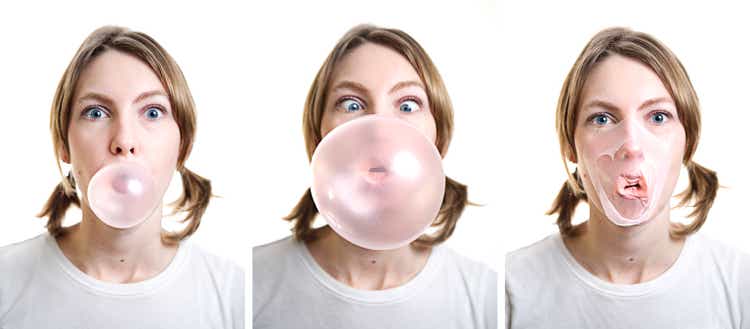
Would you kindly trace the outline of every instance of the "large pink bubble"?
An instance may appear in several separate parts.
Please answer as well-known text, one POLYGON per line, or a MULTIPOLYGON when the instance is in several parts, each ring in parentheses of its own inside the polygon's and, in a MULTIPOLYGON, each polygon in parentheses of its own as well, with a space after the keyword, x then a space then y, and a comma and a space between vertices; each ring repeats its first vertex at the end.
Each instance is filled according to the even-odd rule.
POLYGON ((148 169, 136 163, 130 162, 117 162, 101 168, 92 178, 88 185, 87 196, 90 208, 101 221, 114 228, 124 229, 133 227, 141 223, 153 213, 161 201, 155 190, 154 180, 148 169))
POLYGON ((333 230, 349 242, 364 248, 374 250, 385 250, 399 248, 417 239, 431 224, 437 216, 444 195, 445 181, 440 155, 433 143, 419 131, 401 119, 371 115, 344 124, 331 131, 319 144, 312 158, 313 178, 311 192, 317 208, 333 230))

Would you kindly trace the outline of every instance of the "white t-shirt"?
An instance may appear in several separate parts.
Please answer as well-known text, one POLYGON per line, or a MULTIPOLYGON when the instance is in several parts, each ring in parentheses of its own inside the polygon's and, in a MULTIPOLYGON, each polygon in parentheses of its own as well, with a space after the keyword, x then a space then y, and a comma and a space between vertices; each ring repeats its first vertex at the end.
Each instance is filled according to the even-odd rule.
POLYGON ((34 328, 81 328, 229 328, 238 329, 244 327, 244 272, 234 264, 207 253, 188 242, 181 242, 174 258, 164 271, 153 278, 132 284, 119 284, 100 281, 83 273, 65 257, 54 238, 46 233, 32 239, 0 248, 0 328, 34 328))
POLYGON ((594 276, 578 263, 565 246, 559 234, 555 234, 530 246, 508 254, 506 261, 506 310, 508 327, 513 329, 536 328, 700 328, 745 329, 750 328, 750 257, 724 245, 699 235, 689 236, 677 260, 666 272, 653 280, 633 285, 609 283, 594 276))
POLYGON ((376 291, 358 290, 337 281, 321 268, 313 258, 305 245, 290 238, 253 248, 253 328, 311 328, 362 329, 373 328, 446 329, 497 328, 497 274, 486 266, 467 259, 442 246, 434 247, 425 266, 415 277, 405 284, 396 288, 376 291))

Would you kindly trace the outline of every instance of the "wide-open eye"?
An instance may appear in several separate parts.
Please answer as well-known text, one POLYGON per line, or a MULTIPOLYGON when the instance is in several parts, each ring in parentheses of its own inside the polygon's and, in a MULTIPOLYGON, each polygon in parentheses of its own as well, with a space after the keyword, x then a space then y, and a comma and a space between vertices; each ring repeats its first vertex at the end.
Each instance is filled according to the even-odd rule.
POLYGON ((364 105, 362 103, 355 99, 351 98, 346 98, 339 102, 338 106, 346 112, 356 112, 364 109, 364 105))
POLYGON ((406 100, 401 102, 399 106, 399 110, 402 112, 411 113, 419 111, 421 109, 419 104, 417 101, 413 100, 406 100))
POLYGON ((93 120, 101 120, 101 119, 110 117, 106 110, 100 106, 96 105, 98 106, 92 106, 85 109, 84 110, 82 114, 86 119, 93 120))
POLYGON ((165 111, 161 108, 156 106, 150 106, 145 110, 144 114, 148 120, 156 120, 160 118, 165 115, 165 111))
POLYGON ((663 125, 671 119, 671 114, 667 112, 663 111, 654 111, 649 114, 649 120, 653 123, 657 125, 663 125))

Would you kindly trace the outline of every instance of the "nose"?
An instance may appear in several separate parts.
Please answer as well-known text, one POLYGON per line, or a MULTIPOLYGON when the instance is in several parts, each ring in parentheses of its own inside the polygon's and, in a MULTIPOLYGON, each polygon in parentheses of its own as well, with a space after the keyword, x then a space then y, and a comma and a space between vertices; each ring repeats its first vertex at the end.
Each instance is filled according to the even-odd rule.
POLYGON ((372 114, 383 117, 399 117, 400 113, 401 113, 398 108, 393 106, 390 99, 383 97, 385 98, 375 100, 371 105, 370 109, 370 114, 372 114))
POLYGON ((117 123, 110 145, 110 151, 113 156, 134 156, 138 150, 137 142, 134 130, 136 130, 127 123, 122 121, 117 123))
POLYGON ((633 123, 626 124, 624 127, 624 141, 623 145, 619 148, 615 155, 615 159, 627 160, 642 159, 644 156, 642 148, 642 144, 640 136, 642 130, 633 123))
POLYGON ((615 159, 627 160, 643 159, 643 154, 641 146, 637 143, 630 141, 626 141, 620 148, 615 155, 615 159))

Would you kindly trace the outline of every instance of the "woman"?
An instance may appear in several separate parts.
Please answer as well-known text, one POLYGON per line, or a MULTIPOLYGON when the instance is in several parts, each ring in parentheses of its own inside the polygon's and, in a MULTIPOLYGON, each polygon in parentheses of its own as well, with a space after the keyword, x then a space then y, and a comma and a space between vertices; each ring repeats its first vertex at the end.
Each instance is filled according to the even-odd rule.
POLYGON ((565 80, 557 109, 557 129, 563 158, 577 166, 556 198, 550 214, 558 214, 559 233, 508 255, 506 262, 506 307, 508 328, 748 328, 750 320, 750 282, 747 275, 750 265, 749 257, 696 233, 705 221, 719 186, 716 173, 693 161, 700 132, 700 116, 697 96, 683 66, 668 48, 650 35, 621 28, 610 28, 597 33, 584 49, 565 80), (693 222, 686 225, 670 222, 670 202, 682 165, 689 173, 689 187, 680 194, 680 206, 691 205, 693 222), (589 202, 589 219, 578 225, 572 225, 571 219, 580 200, 589 202))
POLYGON ((154 40, 145 34, 118 27, 103 27, 93 32, 83 43, 73 58, 59 83, 51 111, 51 128, 56 158, 70 165, 71 169, 52 193, 40 216, 48 217, 47 232, 35 238, 0 249, 0 266, 3 278, 0 282, 0 328, 78 328, 85 327, 130 328, 243 328, 243 273, 237 266, 213 256, 185 241, 198 227, 211 195, 211 182, 184 167, 194 140, 196 122, 194 104, 183 74, 171 56, 154 40), (145 219, 125 228, 116 228, 92 211, 87 185, 98 170, 112 164, 139 162, 153 175, 156 193, 161 201, 175 169, 182 175, 183 194, 175 203, 175 211, 185 211, 184 229, 175 233, 162 230, 162 201, 145 219), (61 224, 71 203, 80 206, 82 215, 80 222, 67 228, 61 224))
MULTIPOLYGON (((312 228, 317 211, 309 189, 286 219, 294 223, 293 236, 253 249, 253 322, 255 328, 387 328, 397 327, 426 328, 496 328, 496 274, 486 267, 468 260, 439 244, 449 238, 467 201, 466 186, 446 177, 446 187, 440 213, 434 221, 435 234, 422 236, 404 247, 381 251, 365 249, 347 241, 329 227, 312 228)), ((363 25, 352 29, 339 41, 320 69, 308 94, 303 117, 303 128, 309 158, 326 134, 345 122, 370 114, 394 117, 407 121, 431 140, 442 155, 446 154, 452 131, 452 108, 445 88, 435 66, 417 42, 402 31, 363 25)))

